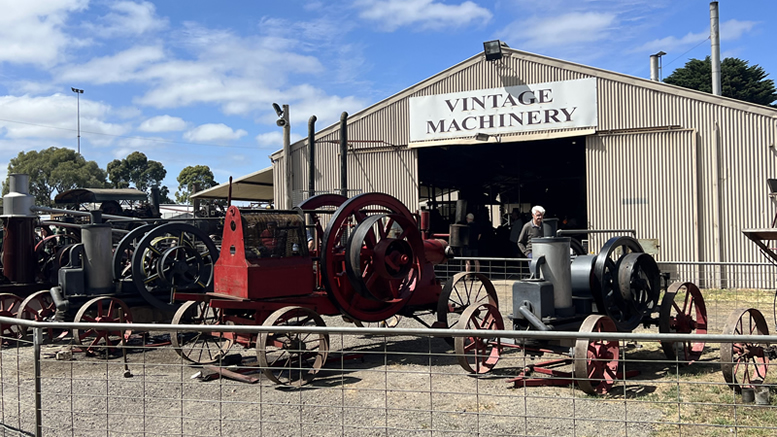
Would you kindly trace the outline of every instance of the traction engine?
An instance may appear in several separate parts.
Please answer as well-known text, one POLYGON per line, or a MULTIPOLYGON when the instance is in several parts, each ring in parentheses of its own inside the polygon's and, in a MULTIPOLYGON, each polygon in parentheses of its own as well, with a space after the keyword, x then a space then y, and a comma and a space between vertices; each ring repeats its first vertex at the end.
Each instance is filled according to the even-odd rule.
MULTIPOLYGON (((176 299, 188 301, 176 312, 173 324, 261 324, 267 326, 324 326, 322 316, 341 315, 355 323, 384 321, 399 315, 412 317, 429 327, 451 327, 469 305, 479 302, 496 303, 496 293, 487 278, 478 274, 459 274, 443 287, 435 275, 433 265, 446 261, 449 256, 447 241, 424 239, 413 214, 398 200, 386 194, 366 193, 349 199, 331 194, 311 197, 292 211, 227 209, 221 251, 215 266, 214 291, 206 294, 176 293, 176 299), (429 325, 417 315, 437 312, 437 321, 429 325), (478 287, 459 290, 465 275, 478 287)), ((180 331, 172 337, 173 344, 180 356, 196 364, 214 363, 223 358, 234 342, 248 348, 256 344, 257 358, 267 377, 278 383, 299 386, 313 379, 327 358, 329 345, 327 335, 292 333, 279 330, 257 336, 228 332, 203 335, 193 332, 180 331)))

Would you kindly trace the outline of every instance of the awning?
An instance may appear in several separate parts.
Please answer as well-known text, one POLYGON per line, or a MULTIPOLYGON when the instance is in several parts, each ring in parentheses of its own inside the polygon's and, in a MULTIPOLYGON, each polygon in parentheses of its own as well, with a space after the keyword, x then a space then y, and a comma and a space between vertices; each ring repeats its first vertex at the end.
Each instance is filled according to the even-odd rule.
MULTIPOLYGON (((247 175, 232 180, 232 200, 251 201, 262 201, 269 202, 273 201, 273 171, 272 166, 247 175)), ((190 196, 192 198, 198 198, 227 199, 229 195, 229 182, 201 191, 190 196)))
POLYGON ((142 191, 133 188, 117 189, 81 188, 83 189, 76 189, 68 190, 57 195, 54 200, 56 204, 91 203, 103 202, 112 200, 117 201, 121 201, 125 200, 132 201, 147 201, 148 197, 146 193, 142 191))

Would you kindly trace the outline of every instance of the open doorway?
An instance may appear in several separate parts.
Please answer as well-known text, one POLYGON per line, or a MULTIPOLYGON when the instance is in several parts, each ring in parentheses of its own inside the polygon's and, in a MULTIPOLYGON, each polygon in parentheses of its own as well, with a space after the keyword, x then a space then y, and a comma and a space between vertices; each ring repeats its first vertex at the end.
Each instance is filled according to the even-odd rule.
POLYGON ((481 256, 509 256, 509 216, 513 208, 520 208, 522 224, 529 220, 531 206, 539 204, 546 209, 548 218, 559 218, 559 228, 585 228, 587 223, 585 157, 585 136, 535 141, 495 143, 477 145, 432 147, 417 150, 421 191, 420 199, 432 212, 432 231, 444 232, 448 225, 455 222, 455 206, 458 199, 467 200, 467 211, 475 214, 482 228, 494 229, 481 251, 481 256))

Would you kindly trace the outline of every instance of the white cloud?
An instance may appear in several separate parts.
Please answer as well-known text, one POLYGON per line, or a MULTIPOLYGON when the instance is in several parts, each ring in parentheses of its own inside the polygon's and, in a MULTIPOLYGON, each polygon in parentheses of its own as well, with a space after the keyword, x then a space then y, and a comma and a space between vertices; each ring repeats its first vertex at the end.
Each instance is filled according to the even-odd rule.
POLYGON ((86 23, 85 27, 99 36, 103 38, 112 38, 126 36, 136 36, 165 29, 168 25, 167 19, 159 18, 155 17, 156 9, 153 3, 144 1, 140 2, 124 1, 109 3, 111 12, 100 18, 98 24, 86 23))
POLYGON ((736 40, 742 37, 746 33, 750 32, 758 23, 754 21, 741 21, 734 19, 725 21, 720 24, 720 36, 721 40, 728 41, 736 40))
POLYGON ((209 142, 239 139, 247 134, 247 131, 241 129, 235 130, 221 123, 217 124, 212 123, 208 124, 204 124, 184 133, 183 138, 188 141, 197 142, 209 142))
POLYGON ((582 12, 571 12, 559 16, 529 17, 513 22, 498 32, 498 36, 505 41, 515 41, 521 47, 530 50, 538 50, 561 47, 604 40, 611 38, 611 31, 617 25, 616 15, 612 13, 582 12))
POLYGON ((411 26, 418 29, 442 30, 474 24, 484 24, 490 21, 492 14, 489 10, 479 6, 471 1, 465 1, 457 5, 450 5, 432 0, 356 0, 353 5, 360 10, 359 17, 377 23, 382 29, 390 32, 404 26, 411 26))
MULTIPOLYGON (((632 50, 632 52, 648 52, 652 53, 661 50, 670 53, 678 53, 701 43, 710 38, 710 31, 709 27, 702 31, 693 33, 688 33, 684 36, 680 37, 670 36, 650 41, 632 50)), ((753 21, 741 21, 733 19, 720 23, 720 35, 721 41, 733 41, 739 39, 745 34, 752 31, 758 23, 753 21)))
POLYGON ((122 83, 145 78, 144 70, 165 58, 164 49, 159 46, 138 46, 109 56, 94 58, 84 64, 76 65, 71 64, 59 70, 57 78, 60 82, 77 81, 89 82, 95 84, 122 83))
MULTIPOLYGON (((55 94, 51 96, 40 97, 22 96, 0 96, 0 127, 5 129, 5 137, 14 139, 23 138, 75 138, 77 134, 78 120, 77 101, 71 95, 55 94)), ((125 134, 129 129, 125 126, 104 121, 111 110, 109 106, 86 99, 80 98, 80 120, 82 137, 89 136, 96 142, 112 141, 112 136, 125 134)))
POLYGON ((158 132, 181 131, 186 129, 187 125, 185 121, 178 117, 174 117, 167 115, 159 116, 148 119, 142 122, 138 128, 139 131, 146 132, 158 132))
POLYGON ((258 145, 263 148, 268 148, 274 150, 283 147, 283 135, 281 131, 276 132, 270 132, 257 135, 255 139, 258 145))
POLYGON ((56 1, 42 0, 27 0, 23 1, 9 0, 1 0, 0 8, 3 12, 0 16, 0 61, 19 64, 33 64, 46 67, 56 64, 61 58, 62 52, 69 46, 84 43, 66 34, 63 30, 68 14, 85 9, 88 4, 88 0, 60 0, 56 1))

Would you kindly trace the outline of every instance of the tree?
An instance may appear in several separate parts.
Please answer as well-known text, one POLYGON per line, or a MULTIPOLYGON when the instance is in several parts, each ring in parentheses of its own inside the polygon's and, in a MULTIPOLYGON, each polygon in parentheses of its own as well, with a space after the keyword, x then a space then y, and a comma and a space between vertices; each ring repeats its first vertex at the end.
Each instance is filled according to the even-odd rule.
POLYGON ((193 190, 194 184, 198 185, 199 190, 203 190, 218 185, 214 178, 213 174, 208 166, 196 165, 198 166, 187 166, 181 171, 177 179, 179 183, 178 190, 175 195, 177 203, 182 204, 188 204, 193 190))
MULTIPOLYGON (((8 167, 8 174, 27 174, 29 178, 29 191, 35 198, 36 205, 43 206, 52 206, 54 195, 75 188, 106 188, 106 173, 93 161, 87 161, 73 149, 52 147, 41 151, 20 152, 17 157, 10 160, 8 167)), ((8 179, 3 184, 3 194, 7 194, 9 190, 8 179)))
POLYGON ((151 186, 155 185, 159 185, 166 175, 166 171, 160 162, 147 159, 146 155, 141 152, 137 151, 130 154, 123 160, 113 160, 107 166, 107 171, 112 187, 117 188, 126 188, 133 184, 139 190, 148 192, 151 186))
MULTIPOLYGON (((767 79, 768 74, 758 65, 749 66, 747 61, 736 58, 726 58, 721 63, 721 91, 723 96, 758 104, 777 107, 774 103, 777 99, 777 92, 773 79, 767 79)), ((711 61, 708 55, 704 60, 692 59, 686 63, 684 67, 676 69, 671 75, 664 79, 665 83, 676 85, 710 93, 712 92, 711 77, 711 61)))

